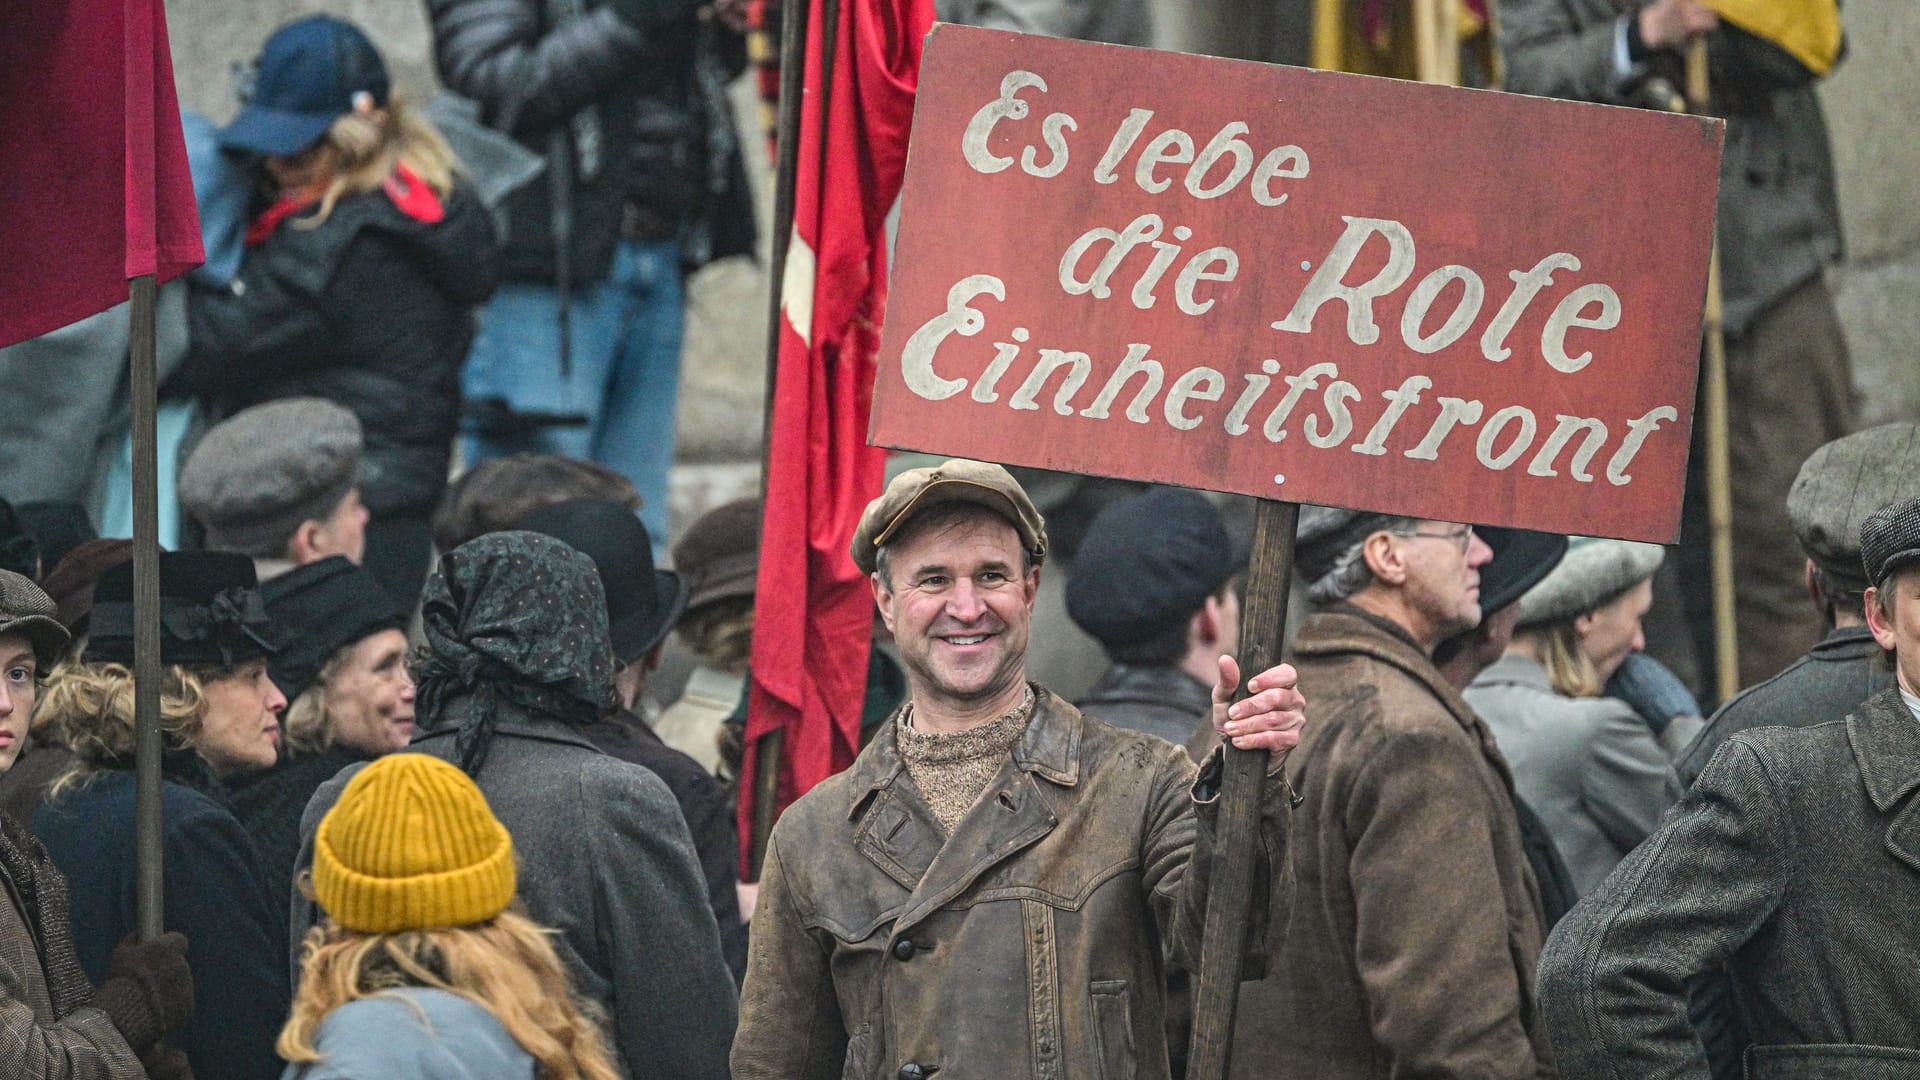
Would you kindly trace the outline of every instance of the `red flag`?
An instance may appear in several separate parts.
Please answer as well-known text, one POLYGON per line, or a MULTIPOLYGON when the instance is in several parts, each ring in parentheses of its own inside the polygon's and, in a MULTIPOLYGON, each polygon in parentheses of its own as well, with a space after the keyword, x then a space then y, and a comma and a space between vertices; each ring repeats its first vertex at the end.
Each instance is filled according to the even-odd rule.
POLYGON ((129 278, 151 274, 165 282, 204 260, 179 116, 162 0, 67 0, 13 5, 0 36, 0 346, 34 337, 126 301, 129 278))
POLYGON ((863 508, 881 489, 883 452, 866 445, 886 282, 884 220, 900 192, 923 39, 933 23, 932 0, 866 0, 860 3, 786 0, 810 5, 793 230, 782 278, 783 313, 771 424, 765 517, 757 582, 746 753, 740 784, 740 834, 751 837, 758 739, 769 731, 784 730, 777 798, 780 808, 851 762, 857 750, 873 614, 868 586, 849 556, 849 543, 863 508), (838 7, 838 24, 824 41, 821 8, 838 7))

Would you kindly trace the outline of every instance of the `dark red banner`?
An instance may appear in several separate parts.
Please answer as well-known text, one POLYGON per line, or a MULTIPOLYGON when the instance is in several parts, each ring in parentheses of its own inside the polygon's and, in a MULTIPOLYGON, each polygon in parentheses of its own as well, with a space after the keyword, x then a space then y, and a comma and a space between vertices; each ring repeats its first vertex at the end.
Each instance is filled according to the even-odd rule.
POLYGON ((926 41, 873 414, 871 440, 886 446, 1425 517, 1658 541, 1675 539, 1685 472, 1723 125, 1715 120, 940 25, 926 41))

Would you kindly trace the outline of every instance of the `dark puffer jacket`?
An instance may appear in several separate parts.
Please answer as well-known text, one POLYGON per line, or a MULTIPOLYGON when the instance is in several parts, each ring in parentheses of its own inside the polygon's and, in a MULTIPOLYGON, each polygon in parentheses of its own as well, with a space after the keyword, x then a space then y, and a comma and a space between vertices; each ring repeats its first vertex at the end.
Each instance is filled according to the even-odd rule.
POLYGON ((443 491, 461 407, 460 372, 475 330, 473 307, 491 295, 496 283, 496 245, 490 218, 471 192, 458 188, 442 202, 443 217, 434 222, 405 213, 383 190, 341 199, 318 227, 303 227, 310 213, 290 217, 247 254, 231 289, 196 288, 189 300, 192 349, 187 374, 196 392, 222 416, 260 402, 305 394, 332 400, 356 413, 364 432, 362 496, 373 515, 429 512, 443 491))
MULTIPOLYGON (((607 275, 629 203, 647 219, 634 224, 647 239, 680 238, 687 266, 754 250, 753 212, 724 85, 745 66, 744 44, 738 37, 696 17, 701 0, 428 0, 438 73, 445 87, 478 103, 483 119, 550 158, 552 135, 566 122, 571 153, 573 218, 570 269, 574 282, 596 282, 607 275)), ((515 191, 506 201, 503 275, 507 280, 552 283, 555 273, 550 177, 543 177, 515 191)))

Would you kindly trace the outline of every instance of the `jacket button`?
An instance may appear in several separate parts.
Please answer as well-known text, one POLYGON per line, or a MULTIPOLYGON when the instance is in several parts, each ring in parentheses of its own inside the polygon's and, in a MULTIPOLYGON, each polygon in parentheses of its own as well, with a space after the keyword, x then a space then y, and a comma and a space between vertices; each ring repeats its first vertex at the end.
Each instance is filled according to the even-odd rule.
MULTIPOLYGON (((902 938, 894 943, 891 950, 893 956, 896 960, 904 962, 912 958, 917 948, 910 939, 902 938)), ((903 1080, 905 1076, 905 1071, 903 1068, 902 1073, 903 1080)), ((918 1065, 909 1067, 918 1069, 918 1065)))
POLYGON ((899 1080, 927 1080, 930 1071, 918 1063, 908 1063, 900 1068, 897 1074, 899 1080))

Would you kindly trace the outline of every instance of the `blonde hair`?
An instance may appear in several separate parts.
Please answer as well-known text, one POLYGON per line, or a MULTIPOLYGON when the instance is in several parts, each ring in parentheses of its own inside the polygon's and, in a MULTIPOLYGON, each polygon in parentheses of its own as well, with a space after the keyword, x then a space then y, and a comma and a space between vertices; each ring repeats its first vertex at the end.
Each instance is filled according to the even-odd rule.
POLYGON ((325 685, 339 673, 349 656, 350 647, 335 652, 322 667, 309 687, 291 701, 283 716, 283 727, 288 753, 293 754, 321 752, 332 747, 336 742, 334 729, 327 712, 325 685))
POLYGON ((1563 696, 1580 698, 1601 696, 1604 686, 1597 668, 1581 646, 1578 633, 1572 617, 1523 629, 1516 635, 1531 641, 1546 672, 1550 688, 1563 696))
POLYGON ((458 160, 441 134, 397 96, 379 113, 347 112, 333 121, 319 147, 326 172, 331 178, 321 195, 316 213, 298 220, 297 228, 315 228, 324 222, 340 198, 374 191, 385 183, 397 164, 404 163, 443 198, 451 192, 455 173, 461 168, 458 160))
POLYGON ((566 975, 545 931, 522 914, 509 910, 485 922, 469 926, 370 934, 350 930, 329 921, 308 931, 304 944, 304 969, 288 1020, 275 1046, 281 1058, 296 1064, 322 1060, 312 1039, 328 1012, 350 1002, 408 987, 429 987, 457 994, 487 1009, 536 1063, 537 1080, 618 1080, 595 1022, 571 996, 566 975))
POLYGON ((703 604, 684 613, 676 625, 676 631, 688 646, 702 661, 719 670, 739 675, 746 671, 750 654, 754 619, 754 600, 752 596, 726 598, 703 604))
MULTIPOLYGON (((135 750, 134 679, 130 668, 120 663, 87 663, 66 659, 55 666, 36 705, 35 717, 52 740, 71 749, 79 763, 56 781, 51 792, 56 795, 76 781, 95 772, 131 762, 135 750)), ((160 718, 162 730, 180 745, 188 744, 197 733, 208 709, 204 686, 208 678, 225 674, 224 670, 189 668, 175 665, 163 668, 160 695, 160 718)))

